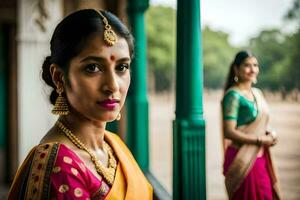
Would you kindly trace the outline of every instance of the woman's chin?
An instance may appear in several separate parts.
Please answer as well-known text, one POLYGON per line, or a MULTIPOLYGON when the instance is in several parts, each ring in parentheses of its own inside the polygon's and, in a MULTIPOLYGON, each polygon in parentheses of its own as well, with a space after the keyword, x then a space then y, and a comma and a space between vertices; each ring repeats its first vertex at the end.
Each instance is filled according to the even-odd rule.
POLYGON ((115 115, 110 115, 108 116, 103 116, 99 118, 99 121, 106 122, 111 122, 116 120, 117 116, 115 115))
POLYGON ((112 122, 116 120, 116 118, 112 118, 114 119, 109 119, 105 121, 107 122, 112 122))

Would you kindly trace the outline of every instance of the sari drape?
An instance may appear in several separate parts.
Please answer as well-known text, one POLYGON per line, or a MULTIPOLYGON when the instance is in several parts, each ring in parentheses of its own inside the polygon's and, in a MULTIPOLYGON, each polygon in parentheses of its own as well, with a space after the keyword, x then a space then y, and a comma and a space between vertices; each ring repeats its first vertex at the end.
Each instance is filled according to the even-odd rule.
MULTIPOLYGON (((279 189, 277 176, 272 160, 271 154, 268 148, 263 147, 251 144, 243 144, 239 149, 228 169, 225 175, 225 184, 228 194, 228 195, 231 200, 235 193, 251 170, 257 158, 258 153, 264 148, 264 154, 266 158, 267 164, 268 173, 269 173, 273 190, 273 199, 281 199, 281 195, 279 189)), ((255 97, 257 104, 258 110, 258 114, 256 118, 252 123, 238 127, 238 129, 247 134, 263 135, 266 134, 267 125, 269 121, 268 108, 267 104, 261 93, 258 89, 253 89, 253 93, 255 97)))
MULTIPOLYGON (((9 192, 8 199, 14 200, 19 199, 41 199, 45 200, 50 199, 50 194, 51 190, 50 183, 50 176, 53 170, 55 161, 60 143, 47 143, 45 144, 41 144, 33 148, 28 155, 17 172, 9 192), (35 170, 35 157, 43 155, 44 167, 38 170, 39 179, 35 178, 37 174, 37 170, 35 170)), ((152 187, 147 180, 130 152, 126 146, 118 136, 107 131, 105 133, 105 140, 109 143, 118 159, 118 163, 114 182, 110 190, 105 199, 112 200, 122 200, 124 199, 129 200, 152 199, 153 191, 152 187)))

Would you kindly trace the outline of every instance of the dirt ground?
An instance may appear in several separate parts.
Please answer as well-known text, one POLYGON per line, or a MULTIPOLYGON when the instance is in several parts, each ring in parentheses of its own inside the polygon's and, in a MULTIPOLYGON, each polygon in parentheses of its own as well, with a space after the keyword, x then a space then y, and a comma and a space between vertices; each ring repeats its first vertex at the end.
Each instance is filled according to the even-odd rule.
MULTIPOLYGON (((289 200, 300 200, 300 107, 300 103, 290 102, 284 102, 268 100, 271 111, 271 127, 277 131, 279 140, 278 144, 272 148, 275 163, 278 170, 280 183, 284 199, 289 200)), ((166 95, 156 96, 150 95, 149 100, 150 128, 150 167, 152 171, 170 193, 172 190, 172 121, 175 117, 174 113, 175 109, 174 99, 173 95, 166 95)), ((204 116, 206 123, 206 161, 207 199, 212 200, 220 200, 227 199, 223 182, 222 168, 223 154, 221 147, 220 120, 220 103, 221 93, 205 93, 204 98, 204 116)))

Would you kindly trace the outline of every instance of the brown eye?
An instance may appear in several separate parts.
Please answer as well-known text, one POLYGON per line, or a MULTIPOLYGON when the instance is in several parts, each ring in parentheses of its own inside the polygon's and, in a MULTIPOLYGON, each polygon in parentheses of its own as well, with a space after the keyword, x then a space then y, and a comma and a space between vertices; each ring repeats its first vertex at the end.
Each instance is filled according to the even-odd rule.
POLYGON ((124 72, 129 69, 129 65, 124 63, 117 65, 116 70, 120 72, 124 72))
POLYGON ((89 73, 95 73, 101 71, 100 66, 97 64, 90 64, 86 66, 85 71, 89 73))

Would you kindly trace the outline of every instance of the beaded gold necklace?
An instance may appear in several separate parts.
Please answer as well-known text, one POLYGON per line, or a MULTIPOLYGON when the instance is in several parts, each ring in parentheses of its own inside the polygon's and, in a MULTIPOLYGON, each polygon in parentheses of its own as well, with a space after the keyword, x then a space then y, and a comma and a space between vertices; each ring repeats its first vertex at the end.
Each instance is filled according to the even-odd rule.
POLYGON ((104 141, 104 147, 107 151, 109 160, 108 161, 108 167, 103 166, 99 160, 96 157, 95 153, 93 152, 84 145, 79 139, 79 138, 74 135, 62 122, 58 121, 57 120, 56 124, 63 132, 68 139, 75 145, 80 149, 81 149, 85 151, 90 155, 91 159, 95 166, 95 168, 98 174, 104 178, 107 183, 111 186, 113 184, 117 165, 117 162, 113 154, 113 152, 110 146, 104 141))

